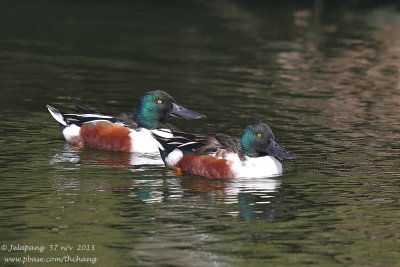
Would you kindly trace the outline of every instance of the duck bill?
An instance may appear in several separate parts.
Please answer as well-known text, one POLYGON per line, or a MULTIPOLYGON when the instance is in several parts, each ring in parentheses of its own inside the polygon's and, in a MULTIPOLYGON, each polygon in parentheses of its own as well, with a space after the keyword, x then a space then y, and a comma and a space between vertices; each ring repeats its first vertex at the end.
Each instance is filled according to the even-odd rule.
POLYGON ((173 108, 170 114, 171 117, 187 119, 185 120, 191 120, 205 118, 206 116, 202 114, 196 112, 183 107, 175 103, 172 103, 173 107, 173 108))
POLYGON ((282 160, 287 159, 295 159, 298 157, 293 154, 293 153, 286 151, 283 147, 273 140, 270 140, 270 143, 267 148, 267 153, 270 155, 275 156, 282 160))

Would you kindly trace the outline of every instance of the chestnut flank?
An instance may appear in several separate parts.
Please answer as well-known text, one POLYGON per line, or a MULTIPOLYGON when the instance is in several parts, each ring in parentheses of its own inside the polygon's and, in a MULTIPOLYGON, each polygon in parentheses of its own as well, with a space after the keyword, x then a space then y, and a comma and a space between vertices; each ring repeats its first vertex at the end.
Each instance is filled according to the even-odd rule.
POLYGON ((214 157, 205 155, 200 156, 190 155, 186 155, 178 162, 178 166, 181 170, 191 174, 202 176, 208 178, 235 178, 229 167, 227 163, 227 160, 223 159, 218 159, 214 157))
POLYGON ((131 152, 131 142, 129 134, 130 130, 126 127, 117 124, 101 121, 103 122, 91 123, 83 124, 80 130, 80 135, 82 142, 85 147, 95 148, 105 150, 114 151, 118 151, 131 152))

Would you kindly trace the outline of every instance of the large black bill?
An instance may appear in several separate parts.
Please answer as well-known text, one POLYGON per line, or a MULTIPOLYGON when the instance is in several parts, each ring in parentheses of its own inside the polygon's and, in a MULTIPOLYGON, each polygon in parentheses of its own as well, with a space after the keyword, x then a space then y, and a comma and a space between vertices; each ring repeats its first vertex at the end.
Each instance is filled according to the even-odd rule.
POLYGON ((206 116, 202 114, 196 112, 185 108, 175 103, 173 103, 173 108, 170 114, 171 116, 172 117, 181 118, 185 119, 190 120, 205 118, 206 118, 206 116))
POLYGON ((294 154, 287 151, 281 146, 276 142, 274 140, 270 140, 270 144, 268 145, 267 150, 268 154, 278 157, 280 159, 295 159, 298 157, 294 155, 294 154))

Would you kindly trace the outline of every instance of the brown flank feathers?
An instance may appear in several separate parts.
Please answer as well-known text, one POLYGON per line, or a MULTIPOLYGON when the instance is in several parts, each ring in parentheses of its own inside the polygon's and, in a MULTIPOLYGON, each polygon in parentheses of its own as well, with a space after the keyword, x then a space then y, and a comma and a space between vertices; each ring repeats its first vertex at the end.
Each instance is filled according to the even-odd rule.
POLYGON ((94 124, 90 123, 82 125, 80 131, 80 135, 82 142, 82 144, 86 147, 114 151, 131 152, 131 143, 129 134, 130 130, 126 127, 116 124, 101 121, 94 124))
POLYGON ((181 170, 191 174, 202 176, 208 178, 234 178, 234 176, 227 164, 227 160, 223 159, 218 159, 214 157, 205 155, 200 156, 192 155, 186 155, 178 162, 178 166, 181 170))

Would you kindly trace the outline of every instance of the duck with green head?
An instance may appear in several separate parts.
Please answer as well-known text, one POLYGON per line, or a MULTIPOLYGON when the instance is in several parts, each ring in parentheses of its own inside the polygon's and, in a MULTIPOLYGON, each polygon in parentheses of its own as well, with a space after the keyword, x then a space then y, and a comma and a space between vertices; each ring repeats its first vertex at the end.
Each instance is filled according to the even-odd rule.
POLYGON ((85 147, 113 151, 119 151, 141 153, 158 153, 157 143, 153 137, 152 132, 165 137, 172 137, 171 128, 175 127, 165 122, 168 118, 173 117, 191 120, 205 118, 203 115, 178 105, 174 99, 164 91, 160 90, 154 90, 146 93, 139 98, 132 114, 120 113, 99 112, 85 107, 73 100, 75 108, 68 108, 73 112, 62 112, 55 108, 49 105, 46 106, 52 116, 60 124, 63 136, 68 143, 81 147, 85 147))
POLYGON ((247 125, 244 130, 241 138, 231 136, 223 134, 189 134, 183 132, 173 131, 174 137, 165 137, 154 135, 160 144, 160 153, 166 166, 179 172, 183 171, 187 173, 202 176, 208 178, 265 177, 282 174, 282 165, 276 158, 283 160, 286 159, 296 159, 295 155, 287 151, 281 146, 277 142, 271 129, 265 122, 255 122, 247 125))

